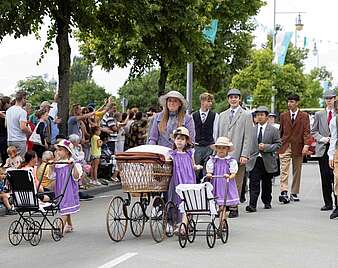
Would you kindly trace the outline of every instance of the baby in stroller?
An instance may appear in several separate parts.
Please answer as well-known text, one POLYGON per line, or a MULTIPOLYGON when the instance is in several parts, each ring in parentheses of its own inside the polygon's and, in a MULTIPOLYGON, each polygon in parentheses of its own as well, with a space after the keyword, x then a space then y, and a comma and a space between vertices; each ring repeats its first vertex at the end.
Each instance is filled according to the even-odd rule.
POLYGON ((106 143, 103 143, 101 149, 100 164, 99 171, 101 175, 105 178, 110 178, 114 181, 120 181, 117 177, 117 165, 115 156, 111 151, 106 143))

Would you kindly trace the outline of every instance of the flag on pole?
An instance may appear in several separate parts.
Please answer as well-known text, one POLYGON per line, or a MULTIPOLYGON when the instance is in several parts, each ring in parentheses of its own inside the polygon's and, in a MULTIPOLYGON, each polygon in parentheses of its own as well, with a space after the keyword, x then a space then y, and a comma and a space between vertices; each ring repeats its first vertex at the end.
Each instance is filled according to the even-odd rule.
POLYGON ((285 59, 287 52, 288 47, 293 33, 291 32, 278 31, 276 35, 276 42, 274 52, 274 56, 273 63, 276 64, 283 65, 285 61, 285 59))
POLYGON ((213 45, 216 37, 216 36, 218 25, 218 21, 217 19, 213 19, 210 24, 211 25, 206 26, 204 30, 203 31, 204 38, 209 41, 210 41, 213 45))

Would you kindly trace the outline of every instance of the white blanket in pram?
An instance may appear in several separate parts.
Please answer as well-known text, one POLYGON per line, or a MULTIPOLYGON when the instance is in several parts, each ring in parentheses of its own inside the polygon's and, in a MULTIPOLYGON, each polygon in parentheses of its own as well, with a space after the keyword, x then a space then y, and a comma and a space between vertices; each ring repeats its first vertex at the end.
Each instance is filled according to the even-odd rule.
POLYGON ((127 150, 126 152, 141 152, 156 153, 164 155, 166 160, 171 160, 171 158, 169 154, 170 148, 158 145, 142 145, 140 146, 134 147, 127 150))
MULTIPOLYGON (((210 208, 210 212, 213 216, 217 214, 216 206, 214 198, 212 191, 213 189, 213 185, 208 182, 204 182, 206 183, 198 184, 179 184, 176 188, 176 193, 181 197, 179 198, 184 199, 184 197, 183 192, 191 197, 187 200, 186 200, 188 207, 192 209, 193 210, 205 210, 207 209, 206 204, 207 204, 206 199, 207 196, 210 208), (207 192, 207 195, 205 195, 205 188, 207 192)), ((183 200, 179 206, 180 213, 184 213, 185 211, 184 202, 183 200)))

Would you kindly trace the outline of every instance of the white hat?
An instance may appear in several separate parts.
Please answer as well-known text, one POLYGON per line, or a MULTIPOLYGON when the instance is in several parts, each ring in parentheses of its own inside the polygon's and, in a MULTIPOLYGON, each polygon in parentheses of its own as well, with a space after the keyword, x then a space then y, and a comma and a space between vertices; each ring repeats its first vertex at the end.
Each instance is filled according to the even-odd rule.
POLYGON ((72 156, 74 152, 73 151, 73 145, 70 141, 66 139, 63 139, 61 140, 54 146, 58 147, 62 147, 69 151, 71 155, 72 156))
POLYGON ((212 145, 212 147, 214 150, 216 146, 225 146, 230 147, 230 150, 232 150, 233 144, 230 140, 229 138, 225 137, 219 137, 216 142, 216 143, 212 145))
POLYGON ((167 99, 170 98, 176 98, 180 100, 182 104, 182 108, 185 110, 187 109, 188 105, 187 101, 186 100, 182 94, 180 92, 176 91, 172 90, 174 91, 169 91, 167 94, 163 95, 159 98, 159 102, 162 107, 166 107, 167 99))

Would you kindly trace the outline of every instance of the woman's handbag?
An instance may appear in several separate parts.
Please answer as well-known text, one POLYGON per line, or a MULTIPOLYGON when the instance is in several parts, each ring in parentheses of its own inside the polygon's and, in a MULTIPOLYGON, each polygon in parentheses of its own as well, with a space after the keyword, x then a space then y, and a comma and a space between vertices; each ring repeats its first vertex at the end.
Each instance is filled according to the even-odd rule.
POLYGON ((34 129, 30 137, 29 138, 29 142, 30 140, 33 144, 42 145, 42 143, 41 139, 40 134, 36 134, 38 133, 36 132, 40 123, 41 122, 39 122, 34 129))

